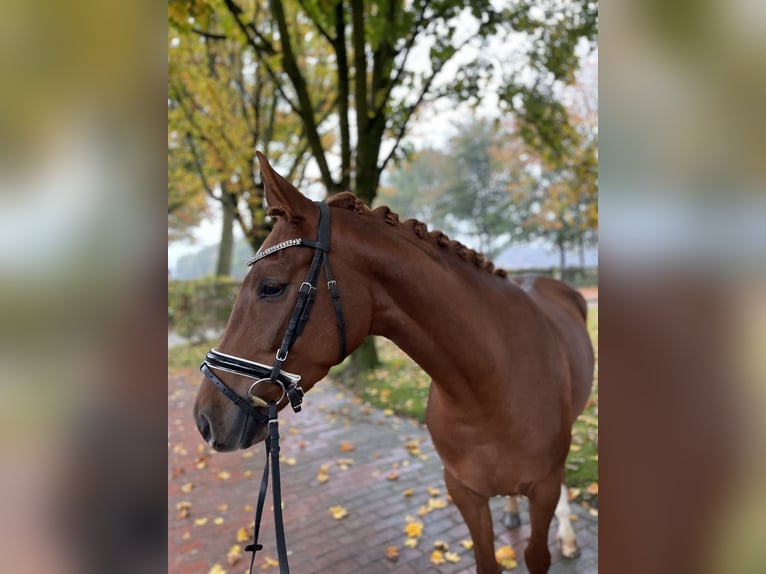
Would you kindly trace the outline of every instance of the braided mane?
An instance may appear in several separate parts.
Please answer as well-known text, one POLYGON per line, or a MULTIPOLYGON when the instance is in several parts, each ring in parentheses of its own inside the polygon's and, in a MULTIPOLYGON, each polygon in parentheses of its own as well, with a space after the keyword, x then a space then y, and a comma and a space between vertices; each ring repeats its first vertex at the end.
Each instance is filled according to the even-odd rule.
POLYGON ((368 215, 383 220, 386 224, 396 227, 402 227, 411 231, 419 238, 425 240, 434 245, 449 252, 454 253, 463 260, 470 261, 477 267, 500 277, 506 277, 508 272, 497 267, 482 254, 468 248, 460 242, 451 239, 441 231, 435 230, 429 232, 427 225, 421 221, 410 219, 400 223, 399 215, 386 206, 370 209, 365 203, 350 192, 343 192, 329 198, 326 203, 330 206, 343 208, 361 215, 368 215))

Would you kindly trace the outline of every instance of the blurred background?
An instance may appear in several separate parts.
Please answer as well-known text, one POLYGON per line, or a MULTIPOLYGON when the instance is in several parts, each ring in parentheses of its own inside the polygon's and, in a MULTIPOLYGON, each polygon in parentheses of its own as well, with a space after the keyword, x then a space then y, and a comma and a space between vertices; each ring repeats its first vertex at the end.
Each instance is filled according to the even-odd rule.
POLYGON ((600 8, 594 3, 551 1, 362 3, 365 34, 355 40, 346 3, 279 3, 235 2, 22 2, 11 0, 0 5, 0 58, 4 78, 0 104, 0 319, 2 455, 3 570, 31 572, 153 572, 166 568, 166 334, 172 311, 164 281, 237 274, 239 252, 253 249, 267 232, 252 152, 261 148, 279 170, 315 199, 348 188, 371 204, 387 203, 489 253, 505 268, 536 267, 580 282, 596 264, 591 248, 599 244, 600 447, 599 480, 600 564, 603 572, 763 572, 766 461, 764 331, 766 320, 764 150, 764 7, 745 0, 611 2, 600 8), (205 246, 207 263, 182 262, 205 246), (229 267, 226 262, 224 237, 233 237, 229 267), (279 39, 292 38, 292 59, 279 39), (166 241, 161 214, 168 207, 166 241), (390 6, 401 18, 390 24, 390 6))

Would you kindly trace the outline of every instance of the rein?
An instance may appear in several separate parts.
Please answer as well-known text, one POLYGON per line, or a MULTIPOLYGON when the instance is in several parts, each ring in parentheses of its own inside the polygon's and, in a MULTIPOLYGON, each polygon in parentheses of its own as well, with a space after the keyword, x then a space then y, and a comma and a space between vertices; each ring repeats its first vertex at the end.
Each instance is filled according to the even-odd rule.
POLYGON ((308 320, 315 298, 320 270, 324 267, 329 290, 335 311, 340 343, 340 362, 346 357, 346 333, 339 293, 329 265, 328 255, 330 248, 330 208, 324 203, 317 202, 319 209, 318 233, 316 241, 298 238, 285 241, 258 252, 248 263, 248 267, 263 258, 290 247, 308 247, 314 249, 314 255, 305 279, 300 286, 296 303, 272 366, 220 352, 216 349, 209 350, 200 368, 207 379, 246 415, 242 436, 252 436, 257 425, 269 424, 269 435, 266 440, 266 460, 257 503, 253 534, 253 543, 245 547, 245 551, 252 552, 250 568, 252 572, 256 552, 264 547, 258 543, 260 524, 268 486, 270 461, 271 459, 272 489, 278 559, 281 574, 289 574, 285 537, 282 515, 279 461, 278 404, 286 397, 294 412, 301 412, 304 392, 299 384, 301 376, 281 370, 297 338, 301 335, 308 320), (248 391, 248 401, 235 392, 216 375, 212 369, 224 371, 255 380, 248 391), (276 401, 266 401, 253 394, 254 387, 265 380, 282 388, 282 396, 276 401), (268 407, 268 416, 258 409, 268 407))

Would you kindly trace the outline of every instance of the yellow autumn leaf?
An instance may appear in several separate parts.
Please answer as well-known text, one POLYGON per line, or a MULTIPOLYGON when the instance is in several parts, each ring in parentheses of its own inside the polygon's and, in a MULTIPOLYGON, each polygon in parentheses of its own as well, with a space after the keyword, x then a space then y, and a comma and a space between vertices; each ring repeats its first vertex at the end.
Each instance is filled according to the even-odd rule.
POLYGON ((339 520, 344 518, 348 516, 348 511, 344 507, 339 505, 340 506, 336 506, 330 507, 329 511, 332 516, 335 520, 339 520))
POLYGON ((447 561, 451 563, 456 563, 460 561, 460 556, 455 552, 447 552, 443 555, 447 561))
POLYGON ((568 489, 568 500, 571 501, 575 500, 581 493, 581 489, 574 487, 568 489))
POLYGON ((444 564, 445 562, 444 555, 442 551, 438 550, 434 550, 431 555, 431 560, 430 558, 431 563, 435 564, 436 565, 444 564))
POLYGON ((182 540, 186 541, 191 539, 191 532, 188 531, 184 533, 181 538, 182 540))
POLYGON ((418 543, 418 539, 416 538, 407 538, 404 543, 404 545, 410 548, 414 548, 416 547, 418 543))
POLYGON ((409 488, 404 491, 403 492, 403 496, 408 497, 412 496, 413 492, 414 492, 412 488, 409 488))
POLYGON ((192 483, 188 482, 188 483, 183 484, 180 489, 183 493, 190 493, 193 489, 194 487, 192 483))
POLYGON ((438 498, 430 498, 428 502, 428 510, 429 512, 433 510, 446 508, 448 502, 444 499, 438 498))
POLYGON ((430 496, 435 497, 439 496, 440 494, 440 490, 432 486, 428 486, 427 489, 430 496))
POLYGON ((233 545, 229 550, 227 554, 227 561, 230 566, 234 565, 241 559, 242 555, 242 549, 240 545, 233 545))
POLYGON ((203 517, 194 520, 194 526, 201 526, 205 525, 208 521, 208 519, 207 517, 203 517))
POLYGON ((269 557, 264 557, 263 560, 263 564, 261 565, 261 569, 266 570, 273 567, 277 567, 280 565, 279 564, 278 560, 273 559, 269 557))
POLYGON ((385 555, 387 559, 391 561, 395 561, 398 559, 399 555, 399 551, 398 547, 394 546, 389 546, 386 550, 385 555))
POLYGON ((413 538, 417 538, 422 536, 423 527, 423 523, 419 521, 412 521, 405 526, 404 531, 408 537, 413 538))
POLYGON ((397 480, 399 477, 399 473, 395 471, 391 471, 386 477, 387 480, 392 481, 397 480))
POLYGON ((250 534, 248 530, 243 527, 237 530, 236 538, 238 542, 246 542, 250 540, 250 534))
POLYGON ((499 565, 504 569, 509 570, 515 568, 517 565, 516 558, 516 554, 513 548, 507 545, 500 547, 496 553, 496 560, 499 565))
POLYGON ((351 452, 355 450, 355 445, 347 441, 342 441, 340 444, 340 448, 341 452, 351 452))
POLYGON ((465 549, 469 550, 473 548, 473 542, 470 540, 465 539, 460 541, 460 543, 465 549))
POLYGON ((213 522, 215 525, 219 525, 223 524, 224 520, 224 518, 222 517, 216 517, 213 521, 213 522))
POLYGON ((217 563, 213 565, 213 567, 209 570, 208 574, 227 574, 227 571, 219 564, 217 563))
POLYGON ((221 480, 227 480, 231 477, 231 473, 227 471, 223 470, 225 471, 221 471, 217 474, 217 478, 221 480))
POLYGON ((429 513, 429 511, 426 507, 421 505, 418 511, 418 516, 424 516, 429 513))
POLYGON ((434 543, 434 547, 435 549, 445 551, 449 549, 449 544, 441 540, 436 540, 434 543))
POLYGON ((597 495, 598 493, 598 484, 597 482, 593 482, 586 488, 587 492, 593 495, 597 495))
POLYGON ((389 408, 383 410, 383 415, 388 417, 393 415, 394 413, 393 409, 389 408))

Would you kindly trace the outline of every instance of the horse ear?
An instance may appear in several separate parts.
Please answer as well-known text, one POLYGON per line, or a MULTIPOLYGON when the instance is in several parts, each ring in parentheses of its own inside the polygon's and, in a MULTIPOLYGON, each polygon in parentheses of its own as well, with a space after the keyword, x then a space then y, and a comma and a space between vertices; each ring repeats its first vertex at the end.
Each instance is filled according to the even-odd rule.
POLYGON ((304 220, 312 216, 316 208, 312 201, 307 198, 295 187, 272 168, 267 159, 262 153, 255 151, 260 164, 260 170, 266 199, 268 207, 283 211, 287 221, 292 222, 304 220))

